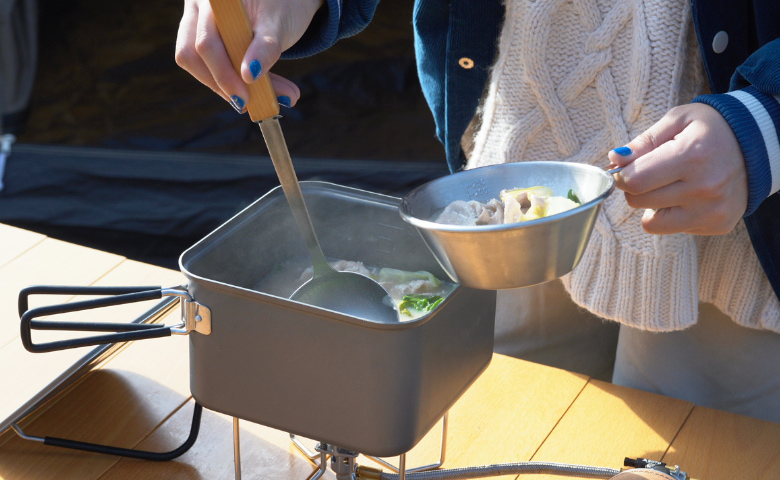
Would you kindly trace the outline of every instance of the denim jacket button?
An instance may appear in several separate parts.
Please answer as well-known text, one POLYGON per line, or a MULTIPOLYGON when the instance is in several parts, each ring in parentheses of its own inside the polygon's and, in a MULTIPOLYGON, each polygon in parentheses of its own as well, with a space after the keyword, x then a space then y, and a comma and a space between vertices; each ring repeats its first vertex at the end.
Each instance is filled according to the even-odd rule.
POLYGON ((474 67, 474 61, 471 59, 467 57, 463 57, 458 62, 461 67, 465 69, 470 69, 474 67))
POLYGON ((720 31, 713 37, 712 46, 714 52, 719 54, 726 50, 729 41, 727 32, 723 31, 720 31))

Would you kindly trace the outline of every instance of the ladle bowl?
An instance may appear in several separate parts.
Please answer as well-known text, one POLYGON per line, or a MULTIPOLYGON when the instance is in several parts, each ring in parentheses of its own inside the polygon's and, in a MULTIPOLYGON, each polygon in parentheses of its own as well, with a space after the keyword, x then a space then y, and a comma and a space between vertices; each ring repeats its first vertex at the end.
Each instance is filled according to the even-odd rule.
POLYGON ((292 300, 330 310, 384 323, 398 321, 398 317, 388 293, 378 284, 369 278, 361 274, 353 272, 341 272, 329 267, 331 271, 315 272, 315 276, 297 289, 290 298, 292 300), (374 285, 368 286, 367 279, 374 285))

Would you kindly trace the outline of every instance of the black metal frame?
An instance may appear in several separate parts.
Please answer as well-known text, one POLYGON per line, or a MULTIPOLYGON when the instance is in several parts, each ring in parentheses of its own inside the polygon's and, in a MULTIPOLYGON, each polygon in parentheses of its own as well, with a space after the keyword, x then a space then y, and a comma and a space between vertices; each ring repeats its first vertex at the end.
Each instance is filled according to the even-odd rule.
MULTIPOLYGON (((162 287, 34 286, 23 289, 19 294, 18 307, 21 323, 20 329, 22 342, 27 350, 34 353, 39 353, 142 339, 170 336, 172 327, 157 324, 139 323, 67 322, 36 320, 36 318, 51 315, 162 298, 162 287), (32 341, 31 333, 33 329, 48 330, 120 332, 111 334, 37 344, 32 341), (38 294, 55 295, 111 295, 111 297, 95 299, 29 309, 29 296, 38 294)), ((154 452, 116 447, 53 437, 28 437, 17 426, 13 425, 18 434, 26 440, 40 441, 46 445, 97 453, 153 461, 167 461, 177 458, 189 450, 196 441, 199 431, 203 407, 196 402, 194 406, 191 428, 187 439, 177 448, 168 452, 154 452)))
POLYGON ((18 307, 21 320, 20 333, 24 347, 30 352, 39 353, 88 346, 170 336, 172 332, 170 326, 155 324, 133 323, 66 322, 35 320, 35 318, 51 315, 162 298, 162 287, 85 287, 63 286, 32 286, 24 289, 19 294, 18 307), (44 330, 123 332, 118 333, 37 344, 32 342, 32 329, 44 330), (111 297, 40 307, 29 310, 29 296, 36 294, 61 295, 112 295, 111 297))

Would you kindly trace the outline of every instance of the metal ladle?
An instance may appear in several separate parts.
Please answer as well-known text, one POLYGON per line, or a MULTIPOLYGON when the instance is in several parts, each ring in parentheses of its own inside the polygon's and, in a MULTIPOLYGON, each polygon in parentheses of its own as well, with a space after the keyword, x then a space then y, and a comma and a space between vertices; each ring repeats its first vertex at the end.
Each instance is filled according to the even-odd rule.
MULTIPOLYGON (((264 74, 256 81, 247 85, 249 96, 246 103, 250 118, 259 124, 271 158, 294 217, 308 249, 314 267, 313 278, 297 289, 290 298, 296 301, 373 321, 389 323, 398 321, 398 314, 388 292, 379 284, 370 278, 353 272, 339 272, 332 268, 326 259, 318 241, 292 163, 278 120, 279 105, 268 75, 264 74)), ((242 59, 253 38, 253 32, 243 2, 239 0, 210 0, 216 23, 234 69, 240 73, 242 59)))
POLYGON ((331 267, 323 253, 310 218, 299 183, 277 121, 268 121, 264 120, 259 122, 267 146, 281 185, 309 252, 314 268, 313 277, 296 290, 289 299, 374 321, 389 323, 398 321, 398 314, 388 293, 380 284, 368 277, 354 272, 340 272, 331 267))

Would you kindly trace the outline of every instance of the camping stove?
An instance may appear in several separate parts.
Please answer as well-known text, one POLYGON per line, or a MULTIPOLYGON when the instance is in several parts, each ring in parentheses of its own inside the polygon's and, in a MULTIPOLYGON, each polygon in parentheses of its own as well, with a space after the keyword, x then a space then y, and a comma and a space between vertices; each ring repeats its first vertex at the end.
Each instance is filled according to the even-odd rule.
MULTIPOLYGON (((317 443, 313 452, 295 434, 290 434, 291 441, 301 454, 316 467, 307 480, 317 480, 323 476, 329 466, 336 476, 336 480, 379 480, 381 471, 370 467, 358 465, 356 459, 360 456, 358 452, 321 442, 317 443)), ((398 480, 405 480, 407 473, 412 473, 433 470, 442 466, 445 460, 448 423, 448 413, 442 419, 441 447, 439 459, 436 463, 407 469, 406 464, 406 453, 400 454, 398 468, 381 458, 368 455, 364 455, 373 461, 386 467, 393 472, 398 473, 398 480)), ((233 431, 235 476, 235 480, 241 480, 240 427, 238 418, 233 417, 233 431)))
MULTIPOLYGON (((422 473, 410 476, 424 480, 451 480, 524 474, 543 475, 564 475, 568 477, 638 480, 693 480, 677 465, 672 466, 660 461, 643 458, 635 458, 625 457, 623 469, 553 462, 533 461, 474 466, 451 469, 439 469, 445 461, 447 430, 447 414, 442 419, 442 432, 440 457, 437 463, 409 469, 406 466, 406 453, 399 455, 399 467, 394 466, 380 458, 370 456, 366 457, 390 469, 395 474, 384 474, 382 470, 357 464, 358 452, 320 442, 315 447, 316 452, 311 452, 294 434, 289 436, 296 447, 316 468, 305 480, 318 480, 326 473, 329 464, 337 480, 406 480, 408 474, 422 473)), ((235 480, 241 480, 239 429, 239 419, 233 417, 234 437, 235 480)))

